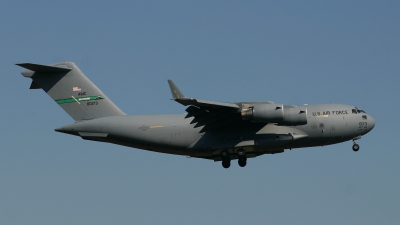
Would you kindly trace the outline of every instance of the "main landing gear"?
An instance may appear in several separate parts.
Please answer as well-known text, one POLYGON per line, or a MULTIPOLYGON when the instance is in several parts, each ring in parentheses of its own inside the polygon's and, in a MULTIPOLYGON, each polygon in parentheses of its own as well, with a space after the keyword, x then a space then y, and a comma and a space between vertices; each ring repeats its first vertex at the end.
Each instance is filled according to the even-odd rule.
POLYGON ((353 151, 357 152, 360 148, 360 146, 356 143, 356 139, 357 140, 361 138, 361 136, 356 136, 358 137, 353 138, 353 146, 352 147, 353 151))
POLYGON ((237 153, 239 158, 238 161, 239 166, 241 167, 245 167, 247 163, 247 159, 245 150, 241 148, 242 149, 239 149, 237 153))
MULTIPOLYGON (((225 168, 229 168, 231 164, 231 162, 230 153, 226 150, 222 150, 220 154, 222 159, 222 166, 225 168)), ((238 163, 240 167, 245 167, 247 163, 247 159, 245 150, 241 148, 237 151, 238 159, 238 163)))
POLYGON ((225 168, 229 168, 231 163, 230 155, 228 151, 226 150, 222 150, 220 154, 221 154, 222 162, 222 166, 225 168))

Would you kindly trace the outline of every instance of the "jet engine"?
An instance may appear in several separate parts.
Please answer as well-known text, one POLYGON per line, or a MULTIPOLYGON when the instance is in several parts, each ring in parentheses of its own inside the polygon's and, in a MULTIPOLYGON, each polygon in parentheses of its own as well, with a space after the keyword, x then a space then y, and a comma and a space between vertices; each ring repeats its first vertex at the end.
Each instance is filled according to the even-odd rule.
POLYGON ((248 120, 258 122, 277 123, 281 125, 303 125, 307 124, 307 108, 303 107, 290 106, 286 106, 282 104, 258 104, 246 109, 242 109, 241 114, 243 120, 248 120))

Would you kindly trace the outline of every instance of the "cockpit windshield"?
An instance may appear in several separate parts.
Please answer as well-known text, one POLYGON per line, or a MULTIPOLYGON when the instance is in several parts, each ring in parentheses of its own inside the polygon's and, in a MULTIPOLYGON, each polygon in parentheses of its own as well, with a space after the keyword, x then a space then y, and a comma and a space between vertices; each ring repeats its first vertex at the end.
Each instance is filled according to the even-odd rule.
POLYGON ((352 114, 363 113, 367 113, 363 110, 359 109, 356 107, 353 109, 352 110, 352 114))

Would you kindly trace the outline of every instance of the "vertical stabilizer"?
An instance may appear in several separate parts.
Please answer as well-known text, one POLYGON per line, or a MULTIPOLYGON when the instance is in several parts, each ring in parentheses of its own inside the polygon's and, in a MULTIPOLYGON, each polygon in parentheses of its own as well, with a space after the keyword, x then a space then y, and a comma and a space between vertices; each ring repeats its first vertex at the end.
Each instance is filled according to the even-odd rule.
POLYGON ((76 121, 87 120, 103 117, 125 115, 98 87, 91 82, 73 62, 63 62, 49 65, 43 65, 28 63, 15 64, 29 70, 22 72, 22 75, 32 79, 31 89, 37 89, 41 88, 76 121))

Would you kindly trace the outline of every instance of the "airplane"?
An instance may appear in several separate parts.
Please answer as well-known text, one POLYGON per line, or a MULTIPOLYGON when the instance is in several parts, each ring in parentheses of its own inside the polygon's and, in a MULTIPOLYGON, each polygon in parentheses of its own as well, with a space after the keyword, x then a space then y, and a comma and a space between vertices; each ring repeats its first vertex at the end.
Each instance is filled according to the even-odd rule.
POLYGON ((258 102, 237 102, 233 103, 202 100, 185 96, 172 80, 168 81, 173 100, 187 107, 185 114, 160 115, 127 115, 110 100, 97 86, 93 84, 73 62, 60 62, 55 64, 45 65, 29 63, 15 64, 28 70, 22 72, 22 76, 33 79, 29 89, 42 89, 64 110, 74 119, 75 123, 57 128, 55 131, 80 137, 85 140, 104 142, 151 151, 221 161, 224 168, 229 168, 232 160, 238 160, 239 167, 246 167, 247 159, 266 154, 282 153, 286 150, 300 148, 330 145, 352 140, 353 144, 352 148, 356 153, 361 147, 355 142, 374 128, 375 122, 373 118, 357 107, 343 104, 289 105, 268 101, 258 102))

